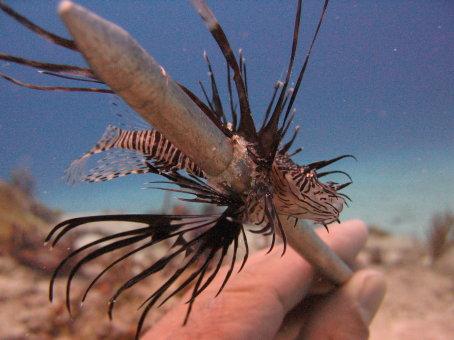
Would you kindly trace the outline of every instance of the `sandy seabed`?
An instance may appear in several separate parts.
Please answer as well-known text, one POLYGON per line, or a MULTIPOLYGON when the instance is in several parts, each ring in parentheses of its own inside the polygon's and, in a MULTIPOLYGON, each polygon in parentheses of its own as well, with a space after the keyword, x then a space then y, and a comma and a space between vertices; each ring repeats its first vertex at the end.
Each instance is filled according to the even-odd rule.
MULTIPOLYGON (((110 281, 97 286, 82 308, 73 303, 73 314, 71 318, 65 309, 64 297, 65 277, 60 278, 57 282, 56 298, 52 305, 48 299, 49 274, 26 265, 12 256, 2 255, 0 259, 0 338, 5 339, 123 339, 132 337, 139 314, 137 308, 153 289, 153 282, 157 284, 158 278, 127 293, 119 302, 112 323, 107 316, 107 299, 113 292, 110 281)), ((371 237, 366 248, 360 255, 360 259, 385 274, 388 285, 387 295, 379 312, 372 323, 370 336, 372 340, 385 339, 452 339, 454 335, 454 251, 453 247, 433 265, 429 264, 425 258, 421 247, 409 238, 394 236, 371 237)), ((92 267, 73 283, 73 299, 79 299, 83 288, 88 282, 89 271, 100 268, 92 267)), ((149 315, 147 325, 151 326, 173 304, 171 303, 152 311, 149 315)), ((118 282, 119 277, 127 274, 117 272, 113 274, 118 282)))
POLYGON ((371 235, 365 250, 360 254, 360 258, 368 258, 369 265, 383 272, 387 281, 387 291, 383 303, 370 328, 370 339, 374 340, 389 339, 410 339, 432 340, 454 339, 454 247, 450 246, 446 252, 432 264, 428 257, 424 246, 415 239, 404 236, 385 236, 379 237, 371 235))

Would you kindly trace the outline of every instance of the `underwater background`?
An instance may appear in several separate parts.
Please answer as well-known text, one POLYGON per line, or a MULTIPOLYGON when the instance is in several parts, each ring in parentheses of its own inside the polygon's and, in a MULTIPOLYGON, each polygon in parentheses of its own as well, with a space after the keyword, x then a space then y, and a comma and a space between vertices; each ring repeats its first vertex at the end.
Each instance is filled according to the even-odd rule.
MULTIPOLYGON (((332 1, 317 41, 295 105, 297 112, 295 123, 302 126, 296 145, 305 149, 293 159, 302 164, 346 154, 356 155, 358 162, 348 159, 336 164, 335 168, 349 173, 355 182, 344 191, 354 200, 344 211, 341 219, 357 217, 391 232, 423 235, 434 213, 454 210, 454 6, 450 1, 385 1, 377 3, 358 1, 332 1)), ((36 196, 47 205, 71 213, 110 211, 140 212, 161 210, 164 194, 153 190, 141 190, 146 182, 153 179, 151 175, 131 176, 106 183, 67 185, 62 178, 65 169, 99 140, 107 124, 134 124, 134 114, 118 99, 110 95, 35 91, 18 87, 0 79, 0 179, 8 180, 12 169, 29 168, 37 183, 36 196), (119 114, 130 118, 117 118, 119 114)), ((206 50, 212 61, 222 93, 227 98, 224 62, 216 44, 189 2, 141 1, 122 2, 78 1, 83 5, 126 29, 148 50, 173 78, 201 95, 198 81, 208 82, 207 68, 201 54, 206 50)), ((251 106, 257 122, 261 122, 275 82, 284 76, 290 51, 295 2, 228 2, 208 1, 235 49, 242 48, 246 58, 251 106)), ((74 53, 48 43, 3 15, 0 19, 0 52, 49 62, 84 65, 83 59, 74 53)), ((51 31, 68 36, 56 13, 56 1, 40 2, 38 6, 29 1, 8 1, 17 11, 51 31)), ((322 4, 313 1, 303 4, 302 42, 298 51, 296 69, 300 66, 315 29, 322 4)), ((0 71, 24 81, 42 84, 75 84, 40 74, 34 70, 0 61, 0 71)))

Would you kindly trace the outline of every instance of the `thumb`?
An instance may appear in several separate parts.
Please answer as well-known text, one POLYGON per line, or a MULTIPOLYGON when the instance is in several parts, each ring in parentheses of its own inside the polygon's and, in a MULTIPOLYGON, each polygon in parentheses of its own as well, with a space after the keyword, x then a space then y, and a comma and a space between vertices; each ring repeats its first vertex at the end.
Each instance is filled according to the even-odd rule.
POLYGON ((369 270, 364 270, 356 272, 348 282, 338 290, 334 292, 318 303, 314 305, 312 311, 306 311, 309 317, 306 321, 301 331, 302 338, 307 339, 367 339, 368 335, 368 327, 377 311, 383 299, 386 289, 386 284, 383 275, 377 271, 369 270))

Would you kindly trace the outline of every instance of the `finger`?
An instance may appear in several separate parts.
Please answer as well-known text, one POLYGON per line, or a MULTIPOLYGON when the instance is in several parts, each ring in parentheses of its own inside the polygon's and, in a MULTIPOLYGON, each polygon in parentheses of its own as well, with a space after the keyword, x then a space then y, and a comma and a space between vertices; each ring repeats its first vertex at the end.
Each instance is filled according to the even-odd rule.
POLYGON ((306 339, 366 339, 368 336, 368 327, 378 309, 385 294, 386 286, 384 278, 382 274, 376 271, 370 270, 363 270, 358 272, 342 287, 332 294, 314 304, 307 304, 300 314, 302 329, 299 337, 306 339))
MULTIPOLYGON (((284 312, 287 313, 299 303, 306 294, 311 284, 314 277, 314 268, 298 254, 291 249, 283 258, 279 257, 278 253, 271 257, 263 256, 258 264, 251 269, 253 271, 252 275, 260 278, 262 284, 274 290, 282 304, 284 312)), ((357 220, 353 220, 332 226, 328 234, 322 227, 316 231, 322 239, 347 263, 352 263, 355 257, 365 244, 367 237, 367 230, 365 225, 362 221, 357 220)))
MULTIPOLYGON (((333 283, 328 279, 324 278, 322 274, 316 274, 316 276, 313 281, 314 281, 310 288, 309 287, 308 295, 324 295, 335 289, 339 287, 333 283)), ((346 261, 347 265, 355 272, 365 268, 366 266, 364 262, 356 258, 352 261, 346 261)))
MULTIPOLYGON (((322 278, 319 280, 315 279, 313 284, 308 291, 308 295, 311 295, 310 298, 306 297, 303 301, 289 312, 286 316, 278 333, 275 338, 275 340, 280 340, 295 339, 299 338, 299 334, 304 323, 304 320, 309 316, 305 312, 308 308, 308 304, 315 303, 323 299, 326 294, 339 287, 326 279, 322 278)), ((351 269, 355 272, 365 268, 364 264, 356 258, 352 263, 347 263, 351 269)))

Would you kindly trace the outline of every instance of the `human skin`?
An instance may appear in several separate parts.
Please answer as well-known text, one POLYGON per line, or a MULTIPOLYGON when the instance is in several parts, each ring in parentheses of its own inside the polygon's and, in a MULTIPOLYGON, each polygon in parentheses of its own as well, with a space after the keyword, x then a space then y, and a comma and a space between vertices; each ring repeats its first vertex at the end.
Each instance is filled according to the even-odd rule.
MULTIPOLYGON (((368 327, 385 294, 385 282, 382 273, 367 269, 355 272, 351 279, 341 287, 335 288, 318 276, 311 265, 288 246, 286 254, 281 258, 282 248, 276 247, 275 251, 265 255, 266 250, 259 252, 250 258, 242 271, 233 276, 219 297, 214 297, 224 277, 221 271, 203 294, 198 297, 195 303, 187 325, 182 327, 188 304, 182 303, 176 306, 160 319, 142 338, 143 340, 164 339, 366 339, 368 335, 368 327)), ((352 265, 358 253, 364 247, 367 237, 367 229, 363 222, 355 219, 336 225, 331 225, 329 234, 324 230, 316 230, 322 239, 345 261, 352 265)), ((189 298, 185 296, 183 303, 189 298)))

